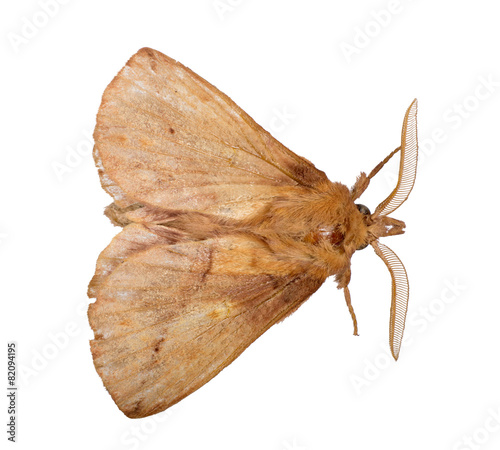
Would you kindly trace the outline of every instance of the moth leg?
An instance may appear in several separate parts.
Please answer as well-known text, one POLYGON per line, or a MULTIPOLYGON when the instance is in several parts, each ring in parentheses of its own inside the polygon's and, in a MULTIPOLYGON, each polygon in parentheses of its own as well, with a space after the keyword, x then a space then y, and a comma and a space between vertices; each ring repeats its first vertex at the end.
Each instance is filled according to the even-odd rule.
POLYGON ((359 336, 356 316, 354 310, 352 306, 350 294, 348 287, 346 287, 348 286, 344 287, 344 294, 347 306, 351 315, 353 322, 354 330, 353 334, 356 336, 359 336))
POLYGON ((372 170, 368 176, 368 179, 372 179, 382 168, 393 156, 401 150, 401 146, 394 150, 382 161, 372 170))
POLYGON ((399 147, 394 150, 382 161, 371 171, 369 175, 363 172, 359 175, 354 185, 351 189, 351 197, 353 201, 359 198, 368 187, 371 180, 382 168, 393 156, 401 150, 401 147, 399 147))
POLYGON ((356 317, 351 301, 350 290, 349 292, 348 286, 351 276, 351 272, 350 267, 342 273, 337 277, 338 289, 343 288, 345 300, 350 314, 352 318, 354 330, 353 334, 356 336, 359 336, 358 332, 357 321, 356 317))

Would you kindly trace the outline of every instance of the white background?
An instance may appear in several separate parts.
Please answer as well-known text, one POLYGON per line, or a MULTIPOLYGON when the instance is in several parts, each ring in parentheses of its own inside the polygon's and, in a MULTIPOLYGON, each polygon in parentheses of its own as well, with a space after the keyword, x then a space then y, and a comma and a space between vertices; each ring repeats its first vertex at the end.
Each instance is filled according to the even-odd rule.
MULTIPOLYGON (((4 2, 1 13, 2 212, 0 216, 2 293, 2 342, 16 340, 20 367, 18 448, 90 449, 350 449, 496 449, 500 447, 499 280, 498 131, 500 123, 500 35, 498 1, 405 0, 315 1, 220 0, 172 1, 48 1, 4 2), (129 57, 143 46, 150 46, 182 62, 224 92, 293 151, 310 159, 332 179, 351 186, 360 170, 368 171, 398 145, 404 112, 415 96, 419 99, 419 132, 421 151, 417 181, 409 200, 393 215, 407 223, 407 234, 385 240, 404 262, 410 278, 411 294, 405 344, 397 364, 388 357, 390 278, 383 264, 370 249, 354 255, 351 293, 360 328, 360 337, 352 337, 352 324, 342 296, 331 279, 291 317, 271 329, 212 381, 164 414, 140 420, 127 419, 116 407, 93 368, 88 342, 92 335, 86 319, 86 290, 98 255, 117 231, 101 213, 111 199, 102 191, 90 153, 92 131, 103 90, 129 57)), ((372 210, 391 190, 395 168, 390 166, 362 199, 372 210)), ((6 404, 2 401, 2 423, 7 423, 6 404)))

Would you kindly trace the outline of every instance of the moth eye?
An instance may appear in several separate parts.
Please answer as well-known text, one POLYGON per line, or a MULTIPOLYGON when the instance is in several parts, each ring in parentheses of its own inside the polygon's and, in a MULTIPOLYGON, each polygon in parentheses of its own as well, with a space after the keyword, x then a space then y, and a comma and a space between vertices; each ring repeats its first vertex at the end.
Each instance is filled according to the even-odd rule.
MULTIPOLYGON (((369 216, 371 213, 369 209, 369 208, 362 204, 356 204, 357 207, 360 212, 365 216, 369 216)), ((367 247, 368 244, 366 243, 357 248, 357 250, 361 250, 367 247)))
POLYGON ((369 208, 362 204, 356 204, 357 207, 360 212, 364 215, 370 215, 371 213, 369 209, 369 208))

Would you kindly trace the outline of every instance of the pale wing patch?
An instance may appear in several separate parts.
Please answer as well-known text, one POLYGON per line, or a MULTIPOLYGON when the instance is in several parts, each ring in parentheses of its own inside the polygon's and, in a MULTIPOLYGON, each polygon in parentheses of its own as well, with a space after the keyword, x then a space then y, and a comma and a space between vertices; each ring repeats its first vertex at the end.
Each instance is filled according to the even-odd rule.
POLYGON ((88 297, 95 298, 98 290, 103 282, 116 268, 120 264, 127 258, 133 254, 158 244, 171 244, 186 239, 182 232, 164 227, 154 225, 130 224, 122 230, 100 254, 96 264, 96 270, 88 288, 88 297))

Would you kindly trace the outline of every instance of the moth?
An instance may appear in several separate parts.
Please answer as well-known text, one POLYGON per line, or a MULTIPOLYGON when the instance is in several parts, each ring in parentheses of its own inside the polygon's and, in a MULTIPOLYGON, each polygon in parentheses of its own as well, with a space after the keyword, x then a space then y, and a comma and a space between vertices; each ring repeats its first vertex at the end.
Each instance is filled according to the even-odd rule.
POLYGON ((400 145, 369 174, 361 173, 351 189, 338 182, 332 182, 308 160, 293 153, 257 124, 225 94, 178 62, 157 51, 145 47, 135 53, 104 91, 96 122, 94 156, 102 187, 115 200, 104 211, 113 224, 123 228, 99 256, 88 294, 97 300, 89 305, 88 318, 95 337, 90 343, 95 368, 119 409, 130 418, 145 417, 165 410, 208 382, 273 325, 291 314, 332 275, 343 292, 357 332, 357 326, 348 288, 351 274, 350 261, 354 252, 370 245, 388 268, 392 279, 392 301, 390 315, 390 346, 394 358, 398 359, 403 335, 409 293, 406 272, 399 258, 378 238, 404 233, 405 223, 388 216, 406 200, 414 184, 417 164, 417 100, 413 101, 405 114, 400 145), (393 192, 371 212, 357 201, 375 175, 393 155, 400 154, 399 178, 393 192))

